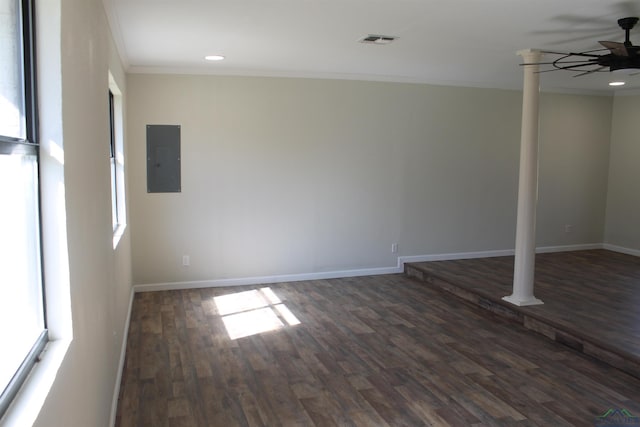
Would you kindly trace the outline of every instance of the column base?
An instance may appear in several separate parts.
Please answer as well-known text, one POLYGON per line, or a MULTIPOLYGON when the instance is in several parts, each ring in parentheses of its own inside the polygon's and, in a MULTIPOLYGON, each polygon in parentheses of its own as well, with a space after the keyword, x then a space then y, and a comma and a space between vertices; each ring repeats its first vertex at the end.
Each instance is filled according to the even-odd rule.
POLYGON ((513 295, 509 295, 511 296, 506 296, 501 299, 519 307, 520 306, 541 305, 544 304, 542 300, 538 299, 533 296, 529 298, 522 299, 513 295))

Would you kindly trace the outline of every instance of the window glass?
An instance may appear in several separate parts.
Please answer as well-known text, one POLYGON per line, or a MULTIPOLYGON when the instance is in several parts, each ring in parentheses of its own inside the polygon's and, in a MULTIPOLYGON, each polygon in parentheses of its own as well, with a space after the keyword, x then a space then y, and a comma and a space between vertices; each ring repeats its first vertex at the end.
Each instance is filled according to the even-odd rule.
POLYGON ((119 224, 118 199, 117 166, 115 134, 115 112, 114 97, 113 93, 109 90, 109 113, 110 135, 110 157, 111 179, 112 212, 112 221, 113 229, 116 230, 119 224))
POLYGON ((31 58, 33 53, 29 43, 32 33, 32 0, 0 0, 0 340, 2 347, 0 354, 0 417, 8 407, 47 341, 41 265, 38 159, 38 148, 35 137, 35 112, 25 107, 35 105, 35 91, 31 58))
POLYGON ((14 155, 0 155, 0 199, 3 207, 0 211, 0 285, 0 340, 3 344, 0 354, 0 391, 5 388, 44 329, 43 305, 40 268, 40 254, 37 179, 37 160, 35 155, 14 155))
POLYGON ((17 139, 25 139, 25 110, 23 78, 22 32, 20 2, 13 0, 0 0, 0 135, 17 139))

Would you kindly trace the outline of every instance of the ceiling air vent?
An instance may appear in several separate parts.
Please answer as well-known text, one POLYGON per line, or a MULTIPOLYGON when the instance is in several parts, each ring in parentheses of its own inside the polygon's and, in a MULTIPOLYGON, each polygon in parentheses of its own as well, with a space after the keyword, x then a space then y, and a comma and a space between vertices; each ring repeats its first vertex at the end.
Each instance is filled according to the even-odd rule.
POLYGON ((373 35, 369 35, 364 37, 359 40, 360 43, 371 44, 383 45, 388 44, 396 40, 396 37, 391 36, 377 35, 373 35))

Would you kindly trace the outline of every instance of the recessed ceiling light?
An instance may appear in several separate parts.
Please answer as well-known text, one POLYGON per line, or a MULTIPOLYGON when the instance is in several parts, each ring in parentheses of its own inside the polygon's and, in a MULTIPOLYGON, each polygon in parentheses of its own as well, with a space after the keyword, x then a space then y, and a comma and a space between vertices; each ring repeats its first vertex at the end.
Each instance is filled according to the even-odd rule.
POLYGON ((225 59, 225 57, 221 55, 207 55, 209 56, 205 56, 205 60, 210 61, 219 61, 225 59))
POLYGON ((383 45, 388 44, 392 42, 398 37, 381 35, 370 34, 359 39, 359 43, 372 44, 383 45))
POLYGON ((621 81, 613 81, 615 82, 610 82, 609 85, 612 86, 621 86, 625 84, 625 82, 621 81))

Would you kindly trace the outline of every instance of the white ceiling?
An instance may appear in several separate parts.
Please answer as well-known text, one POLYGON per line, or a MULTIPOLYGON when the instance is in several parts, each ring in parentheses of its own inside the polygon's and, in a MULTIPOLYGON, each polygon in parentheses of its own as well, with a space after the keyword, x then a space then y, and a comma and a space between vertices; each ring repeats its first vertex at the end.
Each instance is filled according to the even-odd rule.
MULTIPOLYGON (((617 19, 628 16, 640 16, 640 1, 576 0, 103 0, 111 28, 126 69, 131 72, 191 73, 336 78, 427 83, 498 88, 519 89, 522 84, 522 68, 516 52, 522 49, 581 51, 599 48, 598 40, 624 41, 624 34, 617 24, 617 19), (358 39, 369 34, 397 36, 398 40, 388 45, 369 45, 358 43, 358 39), (210 54, 226 55, 225 61, 207 62, 202 58, 210 54)), ((619 75, 603 72, 577 77, 568 70, 540 74, 542 89, 569 91, 614 91, 606 85, 611 80, 625 80, 628 84, 618 91, 640 89, 640 76, 619 75)), ((640 23, 631 33, 633 43, 640 46, 640 23)))

